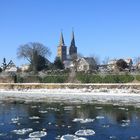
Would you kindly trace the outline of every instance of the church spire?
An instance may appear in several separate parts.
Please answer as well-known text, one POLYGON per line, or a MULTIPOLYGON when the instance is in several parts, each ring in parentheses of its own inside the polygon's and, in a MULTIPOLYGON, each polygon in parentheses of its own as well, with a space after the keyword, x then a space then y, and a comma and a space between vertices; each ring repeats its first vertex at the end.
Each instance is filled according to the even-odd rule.
POLYGON ((64 42, 63 33, 61 32, 59 45, 62 46, 66 45, 65 44, 64 42))
POLYGON ((71 46, 75 47, 75 42, 74 31, 72 31, 72 35, 71 46))
POLYGON ((75 42, 74 31, 72 31, 72 36, 71 43, 69 49, 69 54, 71 57, 76 56, 77 56, 77 48, 75 44, 75 42))

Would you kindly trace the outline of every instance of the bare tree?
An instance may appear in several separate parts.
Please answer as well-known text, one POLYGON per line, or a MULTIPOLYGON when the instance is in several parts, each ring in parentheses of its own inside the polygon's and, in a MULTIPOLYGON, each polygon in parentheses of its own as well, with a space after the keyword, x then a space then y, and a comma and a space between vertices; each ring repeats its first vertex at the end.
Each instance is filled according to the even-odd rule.
POLYGON ((100 58, 96 55, 92 54, 94 55, 90 55, 95 61, 98 66, 100 63, 100 58))
POLYGON ((51 52, 50 52, 49 48, 48 48, 42 44, 37 42, 30 42, 32 43, 28 43, 20 46, 19 47, 17 51, 17 54, 18 58, 23 58, 27 60, 31 65, 32 67, 33 65, 32 70, 37 71, 37 66, 39 65, 39 61, 38 61, 40 57, 45 57, 43 58, 50 56, 51 52))
POLYGON ((105 65, 107 65, 110 59, 109 57, 105 57, 103 61, 101 62, 105 65))
POLYGON ((140 63, 140 57, 135 57, 133 60, 136 65, 139 63, 140 63))

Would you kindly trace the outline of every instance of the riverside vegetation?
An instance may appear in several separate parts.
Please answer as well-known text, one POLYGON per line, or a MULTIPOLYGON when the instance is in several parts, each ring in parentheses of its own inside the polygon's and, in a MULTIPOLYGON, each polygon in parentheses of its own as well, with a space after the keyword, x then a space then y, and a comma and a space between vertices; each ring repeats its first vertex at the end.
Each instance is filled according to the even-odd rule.
MULTIPOLYGON (((130 83, 136 81, 136 82, 140 82, 140 75, 132 75, 127 73, 125 74, 103 74, 105 75, 97 74, 90 74, 79 72, 77 72, 75 76, 75 79, 80 83, 130 83)), ((30 75, 22 76, 21 74, 17 74, 16 79, 16 83, 37 83, 35 82, 42 83, 68 83, 69 81, 69 72, 65 71, 64 73, 53 73, 41 75, 40 74, 34 75, 30 75)))

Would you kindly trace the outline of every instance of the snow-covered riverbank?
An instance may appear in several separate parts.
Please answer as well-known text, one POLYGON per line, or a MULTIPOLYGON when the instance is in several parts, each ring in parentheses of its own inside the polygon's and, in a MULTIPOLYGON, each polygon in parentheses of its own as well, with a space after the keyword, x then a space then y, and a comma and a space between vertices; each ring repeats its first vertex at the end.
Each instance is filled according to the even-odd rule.
POLYGON ((89 89, 85 88, 81 89, 71 89, 65 88, 67 89, 24 89, 20 90, 14 89, 16 90, 10 90, 0 89, 0 100, 3 101, 11 102, 15 101, 26 102, 55 102, 74 103, 94 103, 111 104, 128 105, 132 105, 139 106, 140 108, 140 90, 136 89, 130 89, 132 88, 126 89, 109 89, 105 88, 95 89, 89 89))

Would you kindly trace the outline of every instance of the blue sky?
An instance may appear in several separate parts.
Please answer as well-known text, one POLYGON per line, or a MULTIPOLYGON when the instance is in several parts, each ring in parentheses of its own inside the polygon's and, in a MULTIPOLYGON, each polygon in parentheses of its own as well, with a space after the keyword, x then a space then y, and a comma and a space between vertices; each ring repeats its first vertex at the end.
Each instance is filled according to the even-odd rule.
POLYGON ((17 65, 23 64, 27 62, 23 60, 18 60, 16 55, 18 46, 30 42, 40 42, 49 47, 52 53, 51 57, 49 58, 52 62, 56 55, 57 47, 59 43, 60 33, 62 29, 63 32, 65 43, 68 47, 70 46, 72 28, 74 28, 75 34, 76 44, 79 53, 85 56, 91 56, 95 55, 99 57, 101 61, 106 57, 115 58, 122 58, 135 57, 140 56, 140 0, 0 0, 0 62, 1 64, 4 57, 8 60, 12 59, 17 65))

